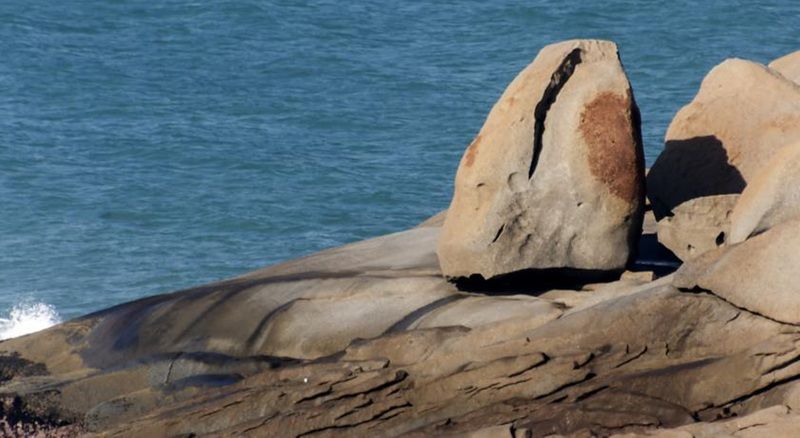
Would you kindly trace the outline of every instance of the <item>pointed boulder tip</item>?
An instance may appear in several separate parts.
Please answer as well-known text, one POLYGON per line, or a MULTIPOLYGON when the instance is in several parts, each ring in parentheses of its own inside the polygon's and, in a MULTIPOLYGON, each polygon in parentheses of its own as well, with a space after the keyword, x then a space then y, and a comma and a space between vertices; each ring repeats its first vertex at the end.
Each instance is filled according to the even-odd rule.
POLYGON ((456 176, 454 195, 444 224, 437 251, 443 274, 451 279, 478 276, 487 279, 510 273, 532 269, 567 268, 596 271, 621 271, 629 260, 641 230, 644 207, 644 165, 639 112, 615 42, 601 40, 569 40, 544 47, 533 61, 509 85, 492 109, 478 135, 465 152, 456 176))

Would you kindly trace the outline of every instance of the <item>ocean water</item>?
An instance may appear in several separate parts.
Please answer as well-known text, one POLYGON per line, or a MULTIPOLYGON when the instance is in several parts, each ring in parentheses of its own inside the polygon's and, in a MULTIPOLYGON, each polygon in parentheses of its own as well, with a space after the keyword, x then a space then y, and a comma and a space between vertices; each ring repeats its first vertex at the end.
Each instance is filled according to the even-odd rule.
POLYGON ((458 160, 503 88, 546 44, 570 38, 602 38, 617 41, 641 110, 647 159, 651 163, 660 151, 664 130, 676 111, 691 99, 708 70, 729 56, 765 62, 800 48, 800 4, 796 2, 693 1, 651 2, 586 0, 581 2, 457 1, 181 1, 67 1, 3 0, 0 4, 0 306, 0 338, 19 334, 18 326, 37 321, 28 331, 128 300, 216 280, 329 247, 406 228, 448 206, 458 160))

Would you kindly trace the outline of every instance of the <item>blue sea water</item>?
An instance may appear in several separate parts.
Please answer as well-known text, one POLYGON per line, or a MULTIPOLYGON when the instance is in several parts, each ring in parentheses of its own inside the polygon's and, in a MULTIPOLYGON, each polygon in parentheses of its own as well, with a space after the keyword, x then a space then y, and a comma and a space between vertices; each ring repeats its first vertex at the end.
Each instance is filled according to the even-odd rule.
POLYGON ((800 2, 691 1, 653 2, 627 1, 359 1, 119 1, 97 0, 69 1, 2 0, 0 8, 0 315, 7 315, 19 303, 47 303, 62 320, 132 299, 216 280, 329 247, 406 228, 448 206, 457 162, 503 88, 546 44, 570 38, 602 38, 617 41, 641 110, 647 159, 651 163, 660 151, 664 132, 674 113, 691 99, 708 70, 729 56, 765 62, 800 48, 800 2))

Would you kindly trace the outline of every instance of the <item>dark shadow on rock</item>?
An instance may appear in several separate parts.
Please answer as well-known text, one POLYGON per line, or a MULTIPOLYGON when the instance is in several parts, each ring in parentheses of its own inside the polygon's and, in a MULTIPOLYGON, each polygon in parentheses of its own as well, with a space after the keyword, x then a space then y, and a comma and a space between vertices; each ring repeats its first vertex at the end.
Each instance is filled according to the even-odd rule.
MULTIPOLYGON (((530 269, 498 276, 488 280, 479 275, 454 279, 452 281, 460 291, 480 293, 492 296, 523 294, 536 296, 555 289, 574 290, 580 290, 589 284, 619 281, 621 271, 612 271, 590 270, 567 268, 553 268, 551 269, 530 269)), ((682 261, 658 241, 656 234, 652 233, 641 234, 639 241, 635 259, 628 265, 627 269, 634 272, 653 271, 658 278, 671 274, 681 266, 682 261)), ((434 302, 434 306, 440 303, 434 302)))
POLYGON ((477 274, 472 276, 453 279, 453 282, 460 291, 473 292, 492 296, 522 294, 532 295, 536 296, 555 289, 580 290, 587 284, 616 281, 620 278, 621 271, 608 271, 565 268, 552 268, 548 269, 528 269, 494 277, 488 280, 477 274))
POLYGON ((665 148, 651 168, 647 178, 647 191, 657 221, 671 214, 672 209, 684 202, 696 198, 706 196, 741 193, 747 184, 738 169, 729 163, 729 157, 722 143, 716 136, 711 135, 679 140, 666 141, 665 148))

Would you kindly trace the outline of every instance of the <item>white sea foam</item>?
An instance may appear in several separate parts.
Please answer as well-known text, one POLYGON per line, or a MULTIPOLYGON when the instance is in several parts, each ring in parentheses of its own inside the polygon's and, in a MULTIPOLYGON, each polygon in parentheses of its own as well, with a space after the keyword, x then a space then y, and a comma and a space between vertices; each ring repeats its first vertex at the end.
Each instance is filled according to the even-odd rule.
POLYGON ((10 311, 7 317, 0 317, 0 340, 12 338, 39 331, 61 322, 61 318, 54 307, 48 304, 39 302, 23 302, 15 305, 10 311))

